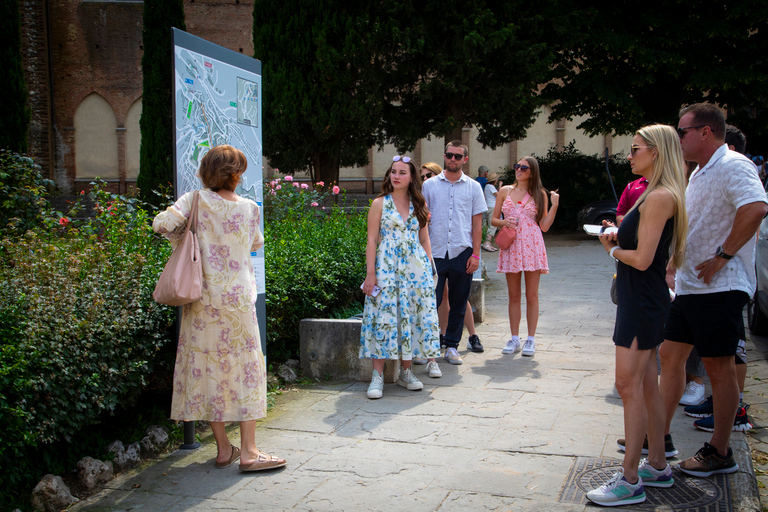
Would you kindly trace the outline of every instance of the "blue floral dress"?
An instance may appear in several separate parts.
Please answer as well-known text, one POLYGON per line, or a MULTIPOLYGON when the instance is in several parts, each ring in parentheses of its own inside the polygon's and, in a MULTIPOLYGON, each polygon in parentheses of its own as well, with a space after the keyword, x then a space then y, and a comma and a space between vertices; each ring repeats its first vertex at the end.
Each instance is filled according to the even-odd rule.
POLYGON ((439 357, 439 331, 432 268, 427 255, 419 240, 419 222, 410 203, 408 219, 404 222, 391 196, 387 195, 384 199, 380 228, 380 238, 376 256, 376 279, 381 291, 376 297, 366 296, 361 334, 360 358, 411 360, 415 357, 439 357))

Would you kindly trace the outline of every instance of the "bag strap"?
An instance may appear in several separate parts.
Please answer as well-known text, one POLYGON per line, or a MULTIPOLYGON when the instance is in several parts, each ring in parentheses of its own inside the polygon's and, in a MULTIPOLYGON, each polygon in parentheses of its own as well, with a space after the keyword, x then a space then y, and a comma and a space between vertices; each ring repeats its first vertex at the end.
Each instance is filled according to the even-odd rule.
POLYGON ((191 208, 189 217, 186 228, 186 231, 192 231, 193 234, 196 234, 198 215, 199 190, 195 190, 193 194, 193 203, 191 208))

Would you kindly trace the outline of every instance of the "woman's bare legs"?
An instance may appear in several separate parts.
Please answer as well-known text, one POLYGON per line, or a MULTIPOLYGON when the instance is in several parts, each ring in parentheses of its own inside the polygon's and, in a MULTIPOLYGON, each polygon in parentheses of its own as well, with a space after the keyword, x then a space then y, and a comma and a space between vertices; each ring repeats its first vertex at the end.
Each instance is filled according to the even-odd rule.
MULTIPOLYGON (((258 457, 259 451, 256 446, 255 441, 256 420, 240 421, 241 448, 240 464, 249 464, 255 462, 258 457)), ((227 436, 224 422, 209 422, 215 439, 217 444, 218 454, 215 462, 226 462, 231 458, 232 446, 227 436)))
POLYGON ((216 461, 220 463, 224 463, 230 460, 232 450, 232 446, 227 436, 224 422, 209 422, 216 442, 218 451, 216 461))
MULTIPOLYGON (((539 284, 541 275, 541 271, 525 271, 526 314, 528 337, 534 337, 536 332, 539 315, 539 300, 538 296, 539 284)), ((518 303, 518 315, 520 315, 519 308, 519 300, 518 303)))
POLYGON ((512 336, 519 336, 519 326, 521 319, 521 273, 505 273, 508 290, 508 312, 511 332, 512 336))

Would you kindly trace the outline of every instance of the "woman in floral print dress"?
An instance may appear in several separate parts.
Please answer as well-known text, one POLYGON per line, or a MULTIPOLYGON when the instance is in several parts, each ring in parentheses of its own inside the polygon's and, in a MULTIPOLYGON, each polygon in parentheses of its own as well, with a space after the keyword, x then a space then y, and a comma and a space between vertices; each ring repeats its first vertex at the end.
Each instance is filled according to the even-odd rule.
POLYGON ((413 357, 434 358, 439 355, 439 329, 436 306, 430 244, 427 225, 429 215, 421 190, 421 180, 416 167, 408 157, 395 156, 383 180, 381 194, 372 202, 368 217, 368 240, 366 250, 367 275, 362 287, 366 296, 361 337, 360 358, 373 358, 372 380, 366 396, 372 399, 381 398, 383 390, 383 371, 386 359, 401 360, 402 369, 398 384, 410 390, 420 390, 424 386, 413 374, 411 366, 413 357))
POLYGON ((500 252, 497 272, 506 274, 509 302, 509 318, 512 337, 502 350, 502 354, 513 354, 521 350, 519 331, 521 316, 521 276, 525 275, 526 305, 526 314, 528 337, 522 348, 522 356, 533 356, 535 352, 535 336, 539 313, 538 293, 540 276, 549 272, 547 259, 542 232, 546 232, 553 223, 559 202, 559 196, 556 191, 550 191, 548 197, 541 181, 538 162, 533 156, 526 156, 515 165, 515 184, 499 189, 491 223, 494 227, 501 228, 506 226, 517 229, 517 236, 510 246, 500 252))
MULTIPOLYGON (((197 236, 199 241, 203 272, 203 291, 201 299, 183 307, 174 378, 171 418, 184 421, 204 420, 210 423, 218 448, 215 466, 224 469, 240 458, 240 471, 255 471, 284 466, 286 461, 259 451, 255 444, 256 421, 266 415, 266 374, 265 359, 260 347, 260 337, 255 307, 257 290, 249 253, 262 247, 264 241, 259 227, 260 213, 258 205, 253 201, 237 196, 234 191, 247 167, 247 160, 242 152, 231 146, 224 145, 213 148, 203 157, 198 174, 205 188, 199 191, 197 236), (233 446, 227 437, 224 422, 240 421, 241 448, 233 446)), ((182 238, 194 196, 190 191, 154 219, 153 230, 167 237, 175 248, 182 238)))

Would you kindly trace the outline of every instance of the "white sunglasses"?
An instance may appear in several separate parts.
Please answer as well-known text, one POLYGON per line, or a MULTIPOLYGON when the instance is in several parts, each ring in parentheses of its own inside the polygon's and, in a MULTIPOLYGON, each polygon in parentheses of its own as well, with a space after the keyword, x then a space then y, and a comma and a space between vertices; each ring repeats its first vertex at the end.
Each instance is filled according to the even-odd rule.
POLYGON ((403 156, 397 155, 393 157, 393 162, 397 162, 401 160, 405 163, 409 163, 411 160, 411 158, 406 156, 403 156))

